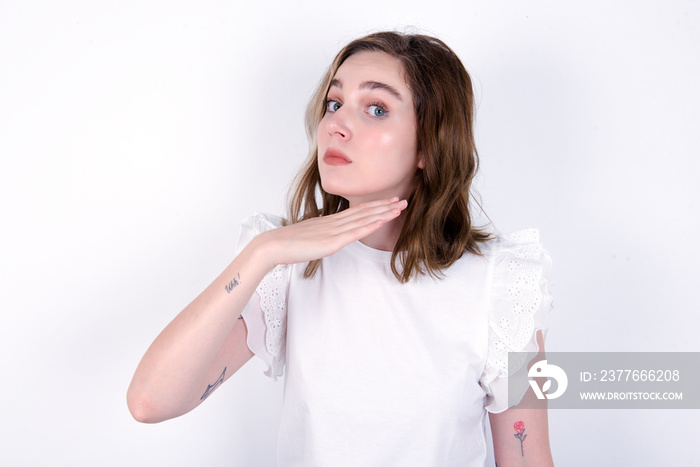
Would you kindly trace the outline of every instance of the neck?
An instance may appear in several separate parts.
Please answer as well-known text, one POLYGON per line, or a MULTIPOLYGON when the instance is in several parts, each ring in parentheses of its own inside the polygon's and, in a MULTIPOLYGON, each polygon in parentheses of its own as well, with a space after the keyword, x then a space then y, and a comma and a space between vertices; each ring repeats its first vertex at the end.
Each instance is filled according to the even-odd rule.
MULTIPOLYGON (((401 213, 397 218, 383 224, 380 228, 369 235, 360 239, 360 242, 367 246, 378 250, 389 251, 393 251, 395 245, 399 237, 404 224, 405 214, 401 213)), ((401 199, 408 199, 411 191, 404 193, 400 192, 396 193, 385 192, 380 195, 376 194, 366 197, 346 197, 350 208, 361 203, 394 196, 398 196, 401 199)))
POLYGON ((403 223, 403 217, 399 216, 398 218, 386 223, 376 231, 365 237, 360 240, 365 245, 378 250, 389 251, 393 250, 400 234, 403 223))

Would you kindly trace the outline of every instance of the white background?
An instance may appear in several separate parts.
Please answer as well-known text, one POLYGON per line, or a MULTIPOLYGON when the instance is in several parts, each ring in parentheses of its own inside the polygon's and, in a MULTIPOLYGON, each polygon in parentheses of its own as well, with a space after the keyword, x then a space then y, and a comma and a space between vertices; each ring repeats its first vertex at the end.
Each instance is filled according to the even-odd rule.
MULTIPOLYGON (((548 351, 698 351, 696 291, 699 265, 698 233, 700 4, 692 1, 402 1, 383 2, 83 1, 41 2, 3 0, 0 4, 0 314, 0 465, 190 466, 195 465, 273 466, 282 387, 262 376, 263 364, 255 358, 194 413, 152 427, 134 422, 127 411, 124 394, 140 357, 157 333, 231 261, 239 221, 254 211, 281 213, 288 184, 307 152, 302 116, 307 100, 336 52, 351 39, 375 30, 412 27, 443 39, 457 52, 474 78, 479 103, 477 130, 482 169, 477 185, 488 214, 501 232, 537 225, 554 260, 555 311, 549 317, 548 351)), ((572 411, 550 411, 551 444, 557 466, 692 465, 697 459, 697 410, 572 411)))

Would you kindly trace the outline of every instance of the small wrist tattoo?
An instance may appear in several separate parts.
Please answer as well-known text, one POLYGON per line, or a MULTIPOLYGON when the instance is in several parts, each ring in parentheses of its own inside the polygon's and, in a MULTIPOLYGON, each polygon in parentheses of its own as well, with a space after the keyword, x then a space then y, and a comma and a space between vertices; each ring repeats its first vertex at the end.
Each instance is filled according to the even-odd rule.
POLYGON ((520 440, 521 454, 524 458, 523 446, 523 442, 527 436, 524 432, 525 430, 525 426, 524 422, 520 421, 519 421, 514 424, 514 428, 516 432, 514 436, 520 440))
POLYGON ((240 273, 238 273, 236 277, 231 280, 225 287, 225 289, 227 293, 231 293, 231 291, 241 283, 240 277, 240 273))

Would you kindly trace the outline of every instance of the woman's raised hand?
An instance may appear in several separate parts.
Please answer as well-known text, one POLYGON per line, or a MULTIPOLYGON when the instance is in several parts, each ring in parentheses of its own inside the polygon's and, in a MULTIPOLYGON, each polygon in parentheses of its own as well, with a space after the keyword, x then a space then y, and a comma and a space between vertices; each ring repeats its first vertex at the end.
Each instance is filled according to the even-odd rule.
POLYGON ((134 375, 127 396, 130 411, 137 420, 152 423, 179 416, 199 405, 212 388, 238 370, 253 355, 246 345, 247 327, 236 324, 241 313, 263 277, 277 265, 304 262, 330 255, 347 245, 376 231, 384 224, 398 217, 408 204, 396 198, 362 204, 333 215, 308 220, 262 233, 254 238, 234 259, 225 270, 162 331, 145 354, 134 375), (240 279, 237 286, 230 288, 232 278, 240 279))
POLYGON ((304 262, 322 258, 331 255, 351 243, 363 238, 379 229, 383 224, 397 218, 407 205, 407 201, 394 198, 369 202, 349 208, 337 214, 309 219, 301 222, 265 232, 256 237, 251 244, 255 243, 263 249, 265 258, 269 261, 271 267, 281 264, 290 264, 304 262))

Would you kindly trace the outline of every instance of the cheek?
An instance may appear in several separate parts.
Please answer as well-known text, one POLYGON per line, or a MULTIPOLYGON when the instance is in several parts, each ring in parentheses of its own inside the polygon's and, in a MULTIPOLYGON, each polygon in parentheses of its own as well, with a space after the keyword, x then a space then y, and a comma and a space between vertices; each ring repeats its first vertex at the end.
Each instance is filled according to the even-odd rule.
POLYGON ((403 152, 403 149, 409 146, 410 142, 406 140, 405 135, 400 132, 394 131, 378 131, 371 136, 372 137, 366 139, 368 149, 373 147, 385 154, 397 152, 403 152))
POLYGON ((415 133, 410 131, 393 131, 391 132, 384 132, 375 139, 377 148, 381 150, 383 154, 390 155, 394 162, 400 161, 413 164, 416 157, 417 147, 415 137, 415 133))
POLYGON ((321 122, 318 127, 316 133, 316 142, 317 146, 322 146, 320 145, 325 144, 325 139, 324 135, 326 134, 323 129, 323 125, 321 122))
POLYGON ((398 141, 398 139, 395 134, 391 133, 383 133, 376 139, 378 140, 378 144, 383 147, 388 147, 395 146, 398 141))

